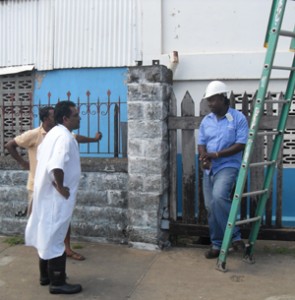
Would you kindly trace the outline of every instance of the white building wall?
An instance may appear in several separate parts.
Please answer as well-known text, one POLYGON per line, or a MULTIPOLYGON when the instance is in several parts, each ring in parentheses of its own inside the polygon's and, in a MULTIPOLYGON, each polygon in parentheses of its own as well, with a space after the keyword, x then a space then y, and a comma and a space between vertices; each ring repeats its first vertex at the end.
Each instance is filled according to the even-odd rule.
MULTIPOLYGON (((272 0, 247 0, 227 0, 223 1, 217 0, 204 1, 200 0, 162 0, 162 21, 163 19, 162 52, 163 58, 172 51, 177 50, 180 56, 180 63, 174 79, 179 80, 203 80, 215 78, 238 79, 258 79, 260 75, 265 53, 263 46, 272 0)), ((278 48, 277 61, 291 65, 293 54, 288 52, 290 39, 282 38, 278 48)), ((294 26, 295 6, 294 1, 289 1, 286 12, 283 26, 292 31, 294 26)), ((286 78, 286 73, 276 74, 276 78, 286 78)))
MULTIPOLYGON (((225 80, 235 93, 254 92, 258 87, 258 82, 262 72, 266 49, 263 47, 272 0, 211 0, 207 1, 197 0, 161 0, 161 14, 155 14, 161 21, 162 26, 161 31, 144 32, 143 36, 146 43, 154 38, 153 34, 157 34, 156 40, 161 39, 161 54, 159 58, 162 64, 169 65, 169 54, 173 51, 178 51, 179 57, 179 64, 174 75, 174 90, 179 103, 187 89, 195 100, 200 101, 207 83, 215 79, 225 80)), ((294 53, 288 51, 290 44, 290 38, 281 37, 279 41, 275 64, 291 66, 294 53)), ((284 90, 286 85, 285 80, 289 74, 285 72, 273 71, 271 83, 269 89, 274 92, 284 90)), ((292 31, 294 27, 295 1, 288 0, 282 28, 292 31)), ((143 61, 148 64, 155 52, 151 54, 143 49, 144 56, 143 61)), ((150 7, 146 4, 145 15, 150 7)), ((198 104, 195 110, 198 114, 198 104)), ((148 0, 142 0, 148 4, 148 0)))
MULTIPOLYGON (((263 45, 272 0, 122 0, 18 0, 18 1, 0 1, 0 38, 1 42, 0 67, 34 64, 38 70, 46 70, 68 68, 103 67, 113 67, 132 66, 137 61, 143 61, 143 65, 150 65, 153 60, 159 60, 162 65, 169 65, 169 54, 173 51, 178 51, 180 61, 174 76, 176 93, 183 96, 190 85, 193 92, 195 84, 199 84, 198 93, 191 95, 196 99, 200 99, 205 85, 212 79, 220 79, 232 82, 241 81, 239 92, 249 89, 253 89, 261 74, 265 53, 263 45)), ((289 40, 285 38, 279 45, 279 53, 277 59, 280 64, 290 64, 293 55, 288 52, 289 40)), ((288 1, 283 28, 293 30, 295 11, 295 1, 288 1)), ((282 79, 286 77, 286 73, 276 73, 275 89, 280 90, 282 79)))

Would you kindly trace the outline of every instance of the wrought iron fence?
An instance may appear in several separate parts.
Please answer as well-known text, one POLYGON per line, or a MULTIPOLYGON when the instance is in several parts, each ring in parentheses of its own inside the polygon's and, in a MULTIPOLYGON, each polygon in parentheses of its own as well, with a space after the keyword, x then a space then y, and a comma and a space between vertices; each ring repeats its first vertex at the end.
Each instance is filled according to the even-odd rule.
MULTIPOLYGON (((4 146, 6 142, 18 135, 28 130, 36 127, 40 125, 39 114, 39 108, 46 106, 53 106, 61 100, 69 100, 75 103, 80 113, 81 121, 79 130, 74 133, 81 135, 94 137, 97 132, 102 132, 103 137, 101 141, 97 143, 80 144, 80 150, 81 156, 92 157, 127 157, 127 125, 126 121, 127 117, 127 103, 122 101, 120 96, 117 101, 111 101, 111 91, 107 90, 107 101, 92 100, 90 91, 87 91, 83 100, 79 96, 76 101, 71 98, 71 93, 67 92, 67 99, 58 99, 54 101, 51 97, 51 93, 49 92, 46 104, 40 101, 38 104, 34 104, 31 97, 23 99, 18 95, 12 94, 0 104, 0 120, 1 124, 0 139, 0 156, 4 156, 8 154, 4 146)), ((26 151, 21 150, 23 154, 26 151)))

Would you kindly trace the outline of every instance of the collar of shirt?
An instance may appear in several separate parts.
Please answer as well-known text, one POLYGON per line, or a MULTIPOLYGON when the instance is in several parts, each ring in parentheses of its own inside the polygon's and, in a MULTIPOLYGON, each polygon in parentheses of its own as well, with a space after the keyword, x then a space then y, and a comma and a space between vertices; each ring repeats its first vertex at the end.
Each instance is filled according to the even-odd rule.
MULTIPOLYGON (((234 110, 230 107, 229 106, 227 113, 222 117, 220 119, 226 118, 229 122, 232 122, 233 120, 232 110, 234 110)), ((212 111, 211 113, 208 114, 208 117, 212 118, 216 118, 217 119, 216 113, 215 115, 212 111)))

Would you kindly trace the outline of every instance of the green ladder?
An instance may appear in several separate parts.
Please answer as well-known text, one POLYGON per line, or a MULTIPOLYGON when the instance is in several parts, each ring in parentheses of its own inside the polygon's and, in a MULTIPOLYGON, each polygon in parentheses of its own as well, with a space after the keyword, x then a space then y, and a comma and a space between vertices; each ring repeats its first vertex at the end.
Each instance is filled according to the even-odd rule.
POLYGON ((230 213, 216 267, 218 271, 226 272, 226 260, 231 243, 234 227, 239 225, 251 223, 251 229, 248 242, 245 249, 244 260, 249 263, 254 263, 253 250, 259 231, 270 189, 280 149, 282 144, 288 116, 294 92, 295 82, 295 56, 293 56, 293 61, 291 67, 273 65, 278 41, 280 36, 291 37, 291 45, 290 50, 295 52, 295 28, 291 31, 281 30, 281 27, 287 0, 273 0, 265 41, 265 45, 267 49, 263 70, 252 115, 248 138, 238 176, 230 213), (276 131, 266 132, 259 132, 259 126, 260 120, 263 114, 265 100, 272 69, 284 70, 290 72, 285 93, 284 100, 270 100, 274 103, 282 102, 282 108, 276 131), (267 161, 254 163, 250 163, 256 137, 259 135, 269 135, 274 135, 274 140, 270 156, 267 161), (257 191, 244 192, 248 171, 250 167, 260 167, 266 168, 262 189, 257 191), (242 198, 256 195, 259 197, 254 217, 239 221, 237 221, 237 217, 239 210, 242 198))

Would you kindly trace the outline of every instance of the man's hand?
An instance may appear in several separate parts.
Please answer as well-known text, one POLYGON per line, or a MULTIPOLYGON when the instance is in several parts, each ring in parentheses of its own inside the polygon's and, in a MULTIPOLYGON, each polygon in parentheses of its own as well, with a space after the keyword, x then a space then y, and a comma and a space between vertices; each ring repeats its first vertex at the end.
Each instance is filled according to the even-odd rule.
POLYGON ((205 145, 198 145, 199 158, 200 164, 202 169, 210 169, 211 167, 212 159, 215 159, 219 157, 219 154, 216 152, 207 152, 205 145))
POLYGON ((88 137, 81 135, 75 135, 75 137, 78 143, 88 143, 97 142, 102 139, 102 134, 101 132, 97 132, 95 135, 95 137, 88 137))
POLYGON ((70 196, 70 189, 67 187, 62 186, 58 186, 56 182, 52 182, 54 187, 55 187, 58 192, 65 198, 68 199, 70 196))
POLYGON ((25 170, 29 170, 30 168, 29 162, 24 160, 23 159, 20 163, 21 167, 25 170))
POLYGON ((202 160, 200 157, 201 168, 204 169, 210 169, 211 167, 211 160, 207 158, 203 158, 202 160))
POLYGON ((218 158, 219 156, 217 152, 205 152, 200 155, 200 160, 209 160, 218 158))
POLYGON ((101 132, 97 132, 94 139, 96 140, 94 141, 98 141, 102 139, 102 133, 101 132))
POLYGON ((204 169, 210 169, 211 167, 211 160, 215 158, 216 158, 216 154, 214 153, 202 152, 199 157, 200 162, 201 164, 201 168, 204 169))

